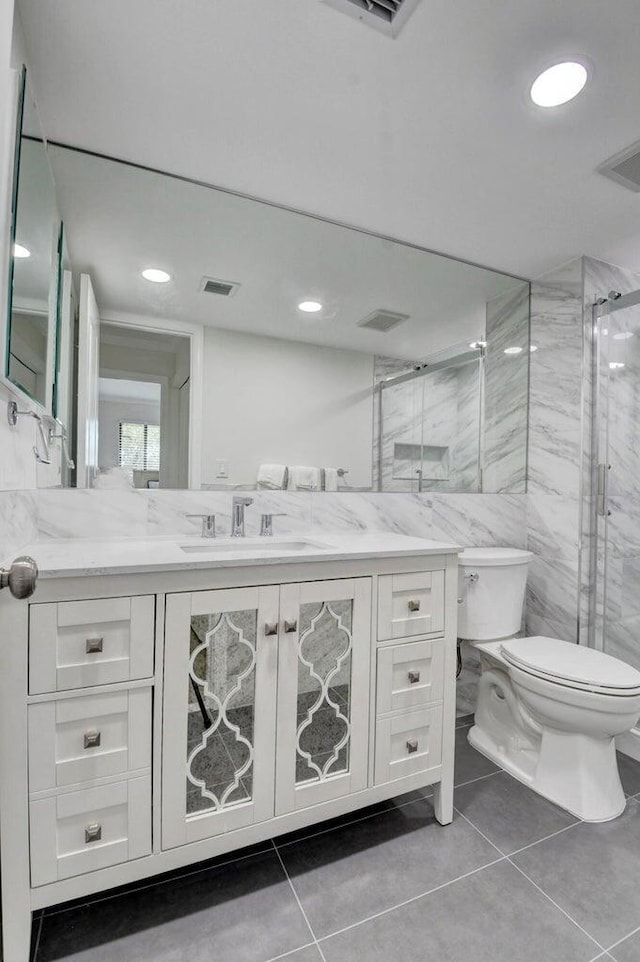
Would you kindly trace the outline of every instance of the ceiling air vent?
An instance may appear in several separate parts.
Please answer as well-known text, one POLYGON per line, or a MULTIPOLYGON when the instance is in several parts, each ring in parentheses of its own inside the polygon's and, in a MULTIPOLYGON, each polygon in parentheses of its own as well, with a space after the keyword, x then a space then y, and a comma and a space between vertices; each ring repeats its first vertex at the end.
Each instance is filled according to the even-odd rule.
POLYGON ((322 0, 327 4, 385 33, 390 36, 395 37, 417 5, 421 0, 322 0))
POLYGON ((384 333, 389 331, 405 321, 409 319, 409 315, 390 311, 385 309, 379 309, 358 322, 358 326, 384 333))
POLYGON ((232 296, 236 293, 240 286, 238 282, 230 282, 212 278, 204 277, 201 284, 201 290, 206 293, 211 294, 215 294, 227 297, 232 296))
POLYGON ((598 171, 623 186, 635 192, 640 192, 640 141, 633 145, 609 160, 599 167, 598 171))

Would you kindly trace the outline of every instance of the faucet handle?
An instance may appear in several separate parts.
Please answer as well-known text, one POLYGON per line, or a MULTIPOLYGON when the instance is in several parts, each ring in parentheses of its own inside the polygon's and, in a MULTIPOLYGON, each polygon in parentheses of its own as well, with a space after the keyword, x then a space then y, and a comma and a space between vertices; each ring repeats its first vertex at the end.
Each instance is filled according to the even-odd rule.
POLYGON ((188 518, 198 518, 202 519, 202 531, 201 536, 204 538, 216 538, 216 528, 215 521, 216 515, 212 513, 207 514, 205 513, 201 514, 197 513, 189 513, 185 515, 188 518))
POLYGON ((238 496, 234 496, 232 500, 233 500, 233 504, 246 506, 250 506, 254 502, 254 498, 247 496, 242 495, 238 496))
POLYGON ((272 519, 275 517, 286 516, 286 512, 269 512, 261 514, 260 536, 273 536, 273 530, 272 519))

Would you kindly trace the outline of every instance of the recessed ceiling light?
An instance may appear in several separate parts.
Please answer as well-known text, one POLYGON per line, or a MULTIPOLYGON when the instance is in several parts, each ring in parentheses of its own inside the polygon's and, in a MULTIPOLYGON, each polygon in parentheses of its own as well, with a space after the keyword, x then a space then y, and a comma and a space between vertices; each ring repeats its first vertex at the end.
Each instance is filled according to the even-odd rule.
POLYGON ((17 243, 14 243, 13 250, 13 254, 15 258, 27 258, 31 256, 31 252, 25 247, 17 243))
POLYGON ((532 84, 530 95, 534 103, 543 107, 551 107, 563 104, 571 100, 583 89, 587 80, 587 70, 582 64, 570 61, 556 64, 541 73, 532 84))
POLYGON ((307 300, 301 301, 298 305, 298 309, 303 312, 308 313, 316 313, 322 310, 322 305, 320 302, 313 300, 307 300))
POLYGON ((171 275, 162 269, 154 268, 148 268, 142 271, 142 277, 148 281, 155 283, 168 283, 171 279, 171 275))
POLYGON ((530 345, 530 352, 534 352, 538 350, 538 347, 535 345, 530 345))
POLYGON ((610 362, 608 367, 612 370, 616 370, 621 369, 625 367, 625 363, 623 362, 610 362))
POLYGON ((512 346, 503 350, 506 355, 517 355, 523 352, 523 348, 519 346, 512 346))
POLYGON ((613 335, 613 339, 618 340, 625 340, 630 338, 634 336, 632 331, 624 331, 623 332, 619 332, 613 335))

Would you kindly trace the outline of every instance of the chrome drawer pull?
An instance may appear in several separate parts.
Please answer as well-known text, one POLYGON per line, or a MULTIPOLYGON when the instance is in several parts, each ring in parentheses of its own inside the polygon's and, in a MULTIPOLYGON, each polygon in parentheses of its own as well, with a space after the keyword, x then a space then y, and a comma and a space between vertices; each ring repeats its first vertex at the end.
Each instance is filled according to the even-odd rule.
POLYGON ((86 638, 86 653, 90 654, 93 653, 99 653, 103 651, 103 637, 96 637, 92 638, 86 638))
POLYGON ((406 745, 408 754, 414 753, 418 751, 418 738, 411 738, 407 740, 406 745))
POLYGON ((277 635, 278 629, 277 623, 266 623, 264 627, 264 632, 265 636, 270 636, 277 635))
POLYGON ((420 610, 420 600, 409 600, 408 605, 409 611, 416 612, 420 610))
POLYGON ((287 633, 292 633, 297 631, 297 620, 290 621, 286 620, 284 622, 284 631, 287 633))
POLYGON ((101 840, 102 832, 102 828, 101 824, 96 822, 97 823, 91 823, 85 827, 85 843, 88 844, 101 840))
POLYGON ((85 733, 84 736, 84 748, 87 749, 97 747, 99 747, 101 743, 101 732, 97 730, 93 730, 85 733))
POLYGON ((420 680, 420 671, 410 670, 408 673, 408 679, 410 684, 417 684, 420 680))

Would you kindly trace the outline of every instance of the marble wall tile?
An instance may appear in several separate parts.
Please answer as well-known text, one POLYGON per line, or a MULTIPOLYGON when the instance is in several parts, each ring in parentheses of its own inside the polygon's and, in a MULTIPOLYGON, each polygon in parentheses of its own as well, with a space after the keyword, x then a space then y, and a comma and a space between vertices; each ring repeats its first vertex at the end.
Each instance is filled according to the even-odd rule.
POLYGON ((563 559, 535 556, 529 567, 525 615, 526 633, 531 636, 543 635, 573 642, 577 641, 578 610, 578 564, 563 559))
POLYGON ((524 547, 526 539, 526 496, 517 494, 435 494, 430 496, 432 508, 431 536, 437 540, 451 540, 464 546, 499 546, 524 547))
POLYGON ((354 531, 383 530, 464 545, 506 545, 518 547, 524 546, 526 534, 525 525, 526 500, 524 495, 433 494, 358 494, 313 494, 313 528, 322 531, 350 530, 354 531))
POLYGON ((0 564, 9 563, 18 551, 37 540, 38 534, 36 518, 35 492, 27 491, 0 491, 0 564))
POLYGON ((537 348, 531 355, 528 472, 528 492, 578 496, 581 482, 583 338, 582 303, 582 268, 579 260, 533 283, 531 291, 531 344, 537 348))
POLYGON ((527 447, 530 299, 529 284, 525 283, 487 303, 486 336, 483 459, 483 490, 495 492, 524 492, 526 481, 527 447), (504 354, 509 347, 521 347, 521 354, 504 354))
POLYGON ((537 349, 531 353, 530 380, 527 505, 527 547, 537 555, 530 566, 527 590, 526 625, 528 634, 540 634, 578 641, 582 554, 581 507, 583 473, 583 386, 584 364, 582 261, 577 259, 533 282, 531 290, 531 344, 537 349))
POLYGON ((75 538, 84 540, 126 538, 144 538, 147 533, 147 498, 139 491, 115 491, 84 489, 61 489, 57 490, 42 490, 35 493, 39 535, 42 540, 75 538))
MULTIPOLYGON (((167 491, 158 490, 149 492, 146 498, 148 510, 147 519, 147 536, 200 536, 202 521, 198 518, 187 518, 188 514, 216 514, 217 537, 230 536, 233 492, 215 491, 167 491)), ((262 513, 270 513, 278 516, 273 518, 273 529, 275 534, 290 534, 308 530, 311 526, 311 495, 307 493, 274 491, 256 491, 249 494, 254 503, 245 509, 245 530, 247 536, 259 535, 262 513)))
POLYGON ((321 493, 311 495, 312 505, 312 526, 315 531, 340 531, 365 532, 369 530, 381 530, 421 537, 430 537, 432 512, 428 495, 389 493, 321 493))
POLYGON ((541 556, 576 562, 580 548, 580 500, 578 496, 571 498, 567 496, 535 493, 527 496, 527 549, 541 556))

